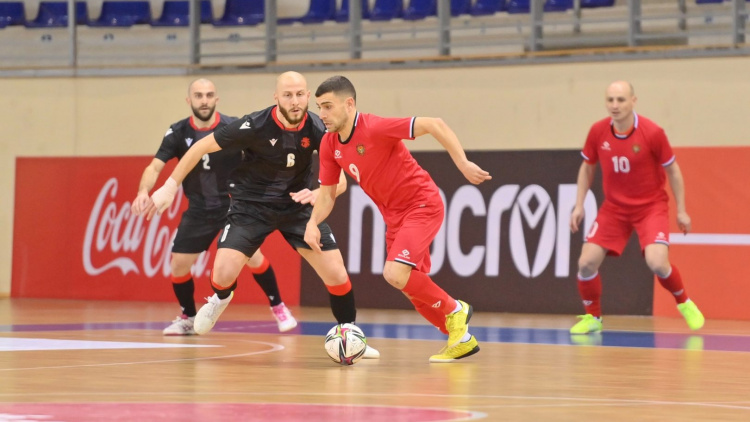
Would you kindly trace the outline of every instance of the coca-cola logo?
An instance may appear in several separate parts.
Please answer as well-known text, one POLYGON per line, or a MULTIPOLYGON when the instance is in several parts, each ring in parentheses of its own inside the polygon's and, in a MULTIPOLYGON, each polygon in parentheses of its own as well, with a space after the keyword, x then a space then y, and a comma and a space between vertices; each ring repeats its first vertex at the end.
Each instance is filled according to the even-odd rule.
MULTIPOLYGON (((181 186, 173 203, 161 216, 155 215, 150 221, 146 221, 144 215, 136 216, 131 213, 131 203, 123 200, 119 205, 117 200, 118 180, 113 177, 105 183, 97 196, 87 223, 83 246, 83 264, 85 272, 92 277, 117 268, 124 276, 130 273, 141 274, 151 278, 160 273, 166 278, 171 274, 170 259, 172 242, 176 233, 176 229, 170 229, 167 223, 178 218, 183 195, 181 186)), ((209 256, 208 252, 202 252, 192 269, 193 275, 201 275, 206 272, 209 256)))

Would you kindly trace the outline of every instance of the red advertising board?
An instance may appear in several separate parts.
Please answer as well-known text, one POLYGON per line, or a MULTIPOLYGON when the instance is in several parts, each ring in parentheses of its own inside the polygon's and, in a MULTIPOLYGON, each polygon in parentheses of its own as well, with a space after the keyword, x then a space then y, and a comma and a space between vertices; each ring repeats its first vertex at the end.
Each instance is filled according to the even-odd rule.
MULTIPOLYGON (((750 293, 750 268, 746 265, 750 256, 750 221, 747 217, 750 210, 750 193, 747 164, 750 160, 750 147, 689 148, 676 148, 675 153, 685 180, 687 209, 692 221, 692 232, 686 236, 679 234, 674 217, 675 207, 671 203, 672 223, 670 242, 670 256, 672 263, 678 267, 683 278, 687 292, 709 319, 735 319, 750 320, 750 309, 747 304, 750 293)), ((655 283, 654 306, 654 315, 679 316, 673 297, 655 283)))
MULTIPOLYGON (((18 158, 16 164, 16 181, 11 296, 16 297, 153 301, 175 301, 171 286, 169 261, 171 240, 188 201, 181 193, 170 209, 150 221, 130 214, 130 203, 134 199, 143 169, 151 162, 152 157, 77 157, 73 158, 18 158)), ((289 305, 299 305, 300 279, 300 256, 275 232, 261 247, 273 265, 284 300, 289 305)), ((215 243, 210 250, 201 255, 193 269, 196 286, 196 297, 211 295, 209 274, 215 254, 215 243)), ((248 271, 242 271, 235 301, 242 303, 267 304, 267 300, 248 271)), ((161 184, 174 166, 173 162, 163 171, 157 186, 161 184)))

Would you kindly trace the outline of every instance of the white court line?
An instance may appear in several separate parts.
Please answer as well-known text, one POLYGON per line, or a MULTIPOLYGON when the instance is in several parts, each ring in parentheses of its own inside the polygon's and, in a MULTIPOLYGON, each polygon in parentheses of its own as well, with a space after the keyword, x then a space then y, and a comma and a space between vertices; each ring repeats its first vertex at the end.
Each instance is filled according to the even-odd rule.
POLYGON ((125 365, 133 365, 159 363, 175 362, 198 361, 224 359, 263 354, 283 350, 284 346, 277 344, 258 341, 245 341, 245 342, 261 344, 271 347, 269 350, 257 351, 239 354, 208 357, 192 358, 155 360, 145 361, 117 362, 113 363, 86 364, 76 365, 46 366, 19 368, 6 368, 0 369, 0 372, 51 369, 62 369, 88 367, 103 367, 125 365))
POLYGON ((700 233, 690 233, 686 235, 682 233, 670 233, 670 244, 699 245, 727 245, 746 246, 750 245, 750 234, 722 234, 700 233))

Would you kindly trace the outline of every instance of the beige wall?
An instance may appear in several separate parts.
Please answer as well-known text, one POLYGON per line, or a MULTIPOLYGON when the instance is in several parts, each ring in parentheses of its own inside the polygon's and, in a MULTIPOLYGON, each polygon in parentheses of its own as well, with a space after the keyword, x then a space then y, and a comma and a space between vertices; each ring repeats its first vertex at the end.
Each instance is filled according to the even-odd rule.
MULTIPOLYGON (((638 111, 662 124, 675 146, 726 145, 748 145, 750 137, 745 126, 748 113, 747 98, 750 91, 750 58, 733 58, 495 67, 455 69, 346 72, 357 88, 360 110, 388 116, 422 115, 443 117, 459 135, 467 149, 537 149, 580 148, 589 126, 594 120, 604 117, 603 94, 607 84, 614 79, 628 79, 634 83, 639 100, 638 111)), ((14 192, 15 157, 22 156, 149 155, 155 154, 162 135, 170 123, 187 116, 189 110, 183 101, 191 77, 161 77, 0 79, 0 120, 4 137, 0 141, 0 194, 5 199, 0 215, 0 295, 9 295, 11 271, 13 196, 31 192, 14 192)), ((271 104, 275 75, 251 74, 210 76, 216 84, 221 98, 219 110, 227 114, 242 115, 271 104)), ((439 146, 434 140, 422 139, 410 145, 419 150, 434 149, 439 146)), ((331 73, 307 73, 311 90, 331 73)))

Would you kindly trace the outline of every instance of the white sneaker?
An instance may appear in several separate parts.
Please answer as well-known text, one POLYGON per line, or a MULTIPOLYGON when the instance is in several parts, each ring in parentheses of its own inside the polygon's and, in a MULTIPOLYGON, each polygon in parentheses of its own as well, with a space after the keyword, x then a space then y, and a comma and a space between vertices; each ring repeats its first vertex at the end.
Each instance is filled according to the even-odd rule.
POLYGON ((195 318, 194 325, 194 332, 201 335, 208 333, 214 326, 222 312, 226 309, 233 296, 233 291, 228 298, 221 300, 215 293, 212 297, 206 297, 207 303, 200 308, 195 318))
POLYGON ((163 335, 168 336, 184 336, 197 334, 194 330, 194 321, 195 317, 188 317, 183 314, 172 321, 172 324, 167 327, 163 330, 163 335))
POLYGON ((380 354, 378 350, 368 345, 367 344, 365 352, 363 356, 363 359, 378 359, 380 358, 380 354))
POLYGON ((283 302, 278 305, 274 306, 270 308, 277 322, 278 328, 280 332, 285 332, 291 330, 297 326, 297 322, 283 302))

